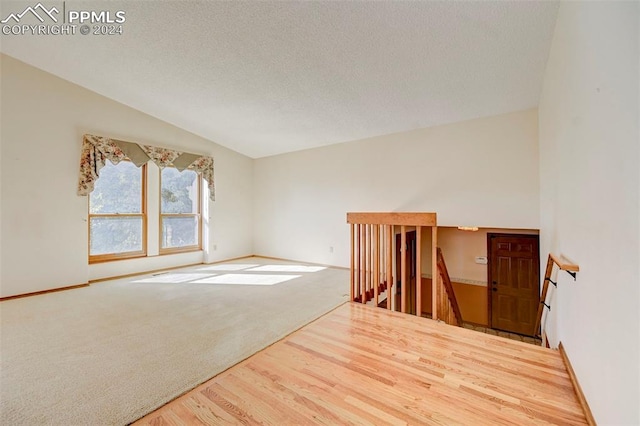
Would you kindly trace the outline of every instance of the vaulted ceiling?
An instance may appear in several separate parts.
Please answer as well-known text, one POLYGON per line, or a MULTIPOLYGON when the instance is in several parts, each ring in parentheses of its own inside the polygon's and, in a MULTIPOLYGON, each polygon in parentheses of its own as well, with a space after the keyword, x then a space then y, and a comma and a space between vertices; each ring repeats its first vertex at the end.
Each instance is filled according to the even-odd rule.
MULTIPOLYGON (((557 15, 558 2, 473 1, 377 2, 338 1, 282 2, 80 2, 88 10, 126 11, 122 35, 24 36, 2 36, 0 51, 34 66, 254 158, 535 107, 539 99, 545 65, 557 15)), ((14 11, 5 3, 1 10, 2 18, 14 11)))

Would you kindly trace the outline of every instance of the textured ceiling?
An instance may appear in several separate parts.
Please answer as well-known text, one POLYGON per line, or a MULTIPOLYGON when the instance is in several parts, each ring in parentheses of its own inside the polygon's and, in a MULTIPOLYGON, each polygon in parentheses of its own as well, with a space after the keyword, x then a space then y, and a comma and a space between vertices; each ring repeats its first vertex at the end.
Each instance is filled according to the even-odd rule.
MULTIPOLYGON (((254 158, 524 109, 537 106, 558 7, 557 2, 530 1, 446 2, 132 2, 66 2, 66 8, 126 11, 123 36, 1 36, 0 51, 11 56, 254 158)), ((3 18, 17 8, 3 1, 0 11, 3 18)))

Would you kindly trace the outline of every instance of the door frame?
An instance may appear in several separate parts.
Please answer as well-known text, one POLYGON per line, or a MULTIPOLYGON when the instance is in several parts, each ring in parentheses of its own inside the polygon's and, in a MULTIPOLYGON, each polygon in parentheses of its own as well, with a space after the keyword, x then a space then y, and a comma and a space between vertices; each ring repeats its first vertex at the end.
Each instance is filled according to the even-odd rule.
MULTIPOLYGON (((532 238, 536 238, 538 243, 538 264, 540 261, 540 234, 503 233, 489 232, 487 235, 487 309, 487 318, 488 328, 493 328, 492 319, 492 274, 491 243, 491 239, 496 237, 519 238, 517 237, 532 238)), ((540 276, 537 284, 538 288, 538 292, 540 292, 540 276)))

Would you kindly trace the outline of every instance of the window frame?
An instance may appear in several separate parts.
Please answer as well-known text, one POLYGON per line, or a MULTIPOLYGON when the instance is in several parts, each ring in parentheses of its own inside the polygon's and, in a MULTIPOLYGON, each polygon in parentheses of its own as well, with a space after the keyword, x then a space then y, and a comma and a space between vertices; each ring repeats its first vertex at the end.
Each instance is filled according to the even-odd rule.
MULTIPOLYGON (((88 219, 87 222, 88 236, 87 240, 88 244, 88 263, 92 264, 127 259, 139 258, 147 256, 147 225, 148 221, 147 212, 147 164, 140 166, 141 170, 141 213, 109 213, 91 214, 91 199, 89 195, 87 202, 88 219), (95 217, 116 217, 120 218, 127 217, 141 217, 142 221, 142 250, 118 253, 108 253, 96 255, 91 255, 91 219, 95 217)), ((130 160, 122 160, 119 164, 130 160)))
MULTIPOLYGON (((159 228, 158 239, 158 247, 160 255, 180 253, 193 252, 202 250, 202 223, 203 185, 202 183, 203 179, 201 173, 190 170, 196 173, 197 191, 197 213, 162 213, 162 173, 165 168, 177 168, 170 166, 160 169, 159 177, 158 194, 159 194, 158 203, 158 224, 159 228), (163 248, 164 231, 163 226, 163 217, 195 217, 197 226, 197 244, 188 246, 163 248)), ((186 168, 183 172, 187 170, 186 168)))

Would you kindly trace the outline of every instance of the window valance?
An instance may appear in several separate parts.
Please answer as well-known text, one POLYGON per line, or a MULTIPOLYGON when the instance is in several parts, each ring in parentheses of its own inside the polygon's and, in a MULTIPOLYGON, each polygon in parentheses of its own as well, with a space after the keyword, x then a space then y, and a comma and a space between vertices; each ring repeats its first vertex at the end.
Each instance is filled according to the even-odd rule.
POLYGON ((215 201, 214 180, 214 161, 212 157, 178 151, 169 149, 123 141, 93 135, 85 134, 83 140, 77 194, 85 197, 93 191, 95 182, 98 178, 100 171, 106 164, 106 160, 110 160, 114 165, 124 160, 129 160, 139 167, 151 160, 161 168, 168 167, 174 167, 181 171, 188 169, 199 173, 207 181, 211 200, 215 201))

